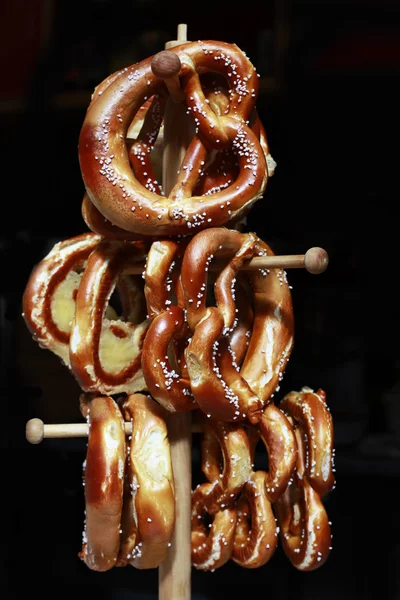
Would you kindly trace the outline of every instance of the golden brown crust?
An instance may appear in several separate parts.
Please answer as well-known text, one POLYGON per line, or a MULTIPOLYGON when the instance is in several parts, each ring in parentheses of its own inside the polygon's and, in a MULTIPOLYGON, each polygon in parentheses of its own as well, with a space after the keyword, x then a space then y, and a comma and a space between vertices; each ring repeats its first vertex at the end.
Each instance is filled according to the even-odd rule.
POLYGON ((83 415, 87 414, 89 429, 87 452, 84 467, 85 499, 85 520, 82 549, 79 556, 90 569, 97 571, 106 571, 115 566, 119 549, 125 461, 125 433, 123 420, 118 404, 109 396, 98 396, 89 400, 89 407, 86 402, 88 398, 82 399, 83 415))
POLYGON ((133 394, 125 398, 122 403, 122 410, 126 421, 132 421, 132 432, 127 460, 121 542, 117 566, 124 566, 128 564, 140 569, 156 568, 165 559, 175 526, 175 506, 174 483, 169 443, 164 410, 151 398, 142 394, 133 394))

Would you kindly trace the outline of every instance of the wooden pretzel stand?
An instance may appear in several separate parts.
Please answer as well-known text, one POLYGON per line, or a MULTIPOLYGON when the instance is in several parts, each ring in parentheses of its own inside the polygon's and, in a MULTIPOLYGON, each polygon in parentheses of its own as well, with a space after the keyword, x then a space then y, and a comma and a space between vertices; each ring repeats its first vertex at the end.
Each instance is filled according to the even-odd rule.
MULTIPOLYGON (((191 411, 169 415, 168 430, 175 483, 176 519, 172 544, 166 559, 159 567, 159 579, 158 596, 160 600, 189 600, 191 596, 191 495, 192 480, 191 465, 192 441, 192 422, 191 411)), ((161 52, 153 58, 152 69, 155 75, 164 79, 170 93, 164 118, 163 188, 167 195, 172 187, 190 139, 190 122, 187 116, 185 107, 182 103, 182 93, 177 75, 176 67, 170 59, 172 55, 161 52)), ((245 268, 250 269, 272 266, 287 268, 305 268, 310 272, 316 274, 323 272, 329 263, 327 253, 321 248, 312 248, 304 255, 263 257, 253 259, 245 268)), ((46 437, 79 437, 88 435, 88 427, 86 423, 44 425, 40 419, 31 419, 26 426, 26 438, 31 444, 36 444, 46 437)), ((178 24, 177 40, 166 43, 165 49, 187 42, 185 24, 178 24)), ((131 424, 125 423, 126 434, 131 433, 131 424)))

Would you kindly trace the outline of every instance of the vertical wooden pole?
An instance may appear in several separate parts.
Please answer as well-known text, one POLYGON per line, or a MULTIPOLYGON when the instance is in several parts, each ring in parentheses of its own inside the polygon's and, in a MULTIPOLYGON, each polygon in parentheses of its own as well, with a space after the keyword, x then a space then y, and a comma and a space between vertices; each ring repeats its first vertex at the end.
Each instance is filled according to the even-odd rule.
MULTIPOLYGON (((168 422, 168 431, 171 448, 171 453, 175 484, 176 512, 175 528, 171 547, 165 560, 159 567, 159 600, 190 600, 191 596, 191 519, 192 453, 191 411, 170 415, 168 422)), ((163 184, 164 193, 168 195, 174 183, 191 135, 191 124, 186 113, 186 107, 169 99, 165 110, 164 125, 163 184)), ((180 24, 178 28, 178 40, 169 42, 164 46, 167 49, 186 41, 186 25, 180 24)))

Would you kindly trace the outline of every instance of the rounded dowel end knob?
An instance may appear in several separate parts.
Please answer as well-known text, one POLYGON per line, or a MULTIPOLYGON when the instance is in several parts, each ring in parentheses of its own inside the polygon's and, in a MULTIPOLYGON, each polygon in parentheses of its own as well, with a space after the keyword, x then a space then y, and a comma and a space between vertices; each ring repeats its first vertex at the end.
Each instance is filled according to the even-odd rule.
POLYGON ((177 76, 181 68, 181 62, 178 56, 175 52, 165 50, 161 51, 154 56, 151 63, 151 68, 155 76, 164 79, 169 79, 173 77, 177 76))
POLYGON ((37 418, 33 418, 27 422, 26 427, 26 439, 32 444, 39 444, 43 440, 44 434, 44 425, 43 421, 37 418))
POLYGON ((326 251, 322 248, 318 247, 313 247, 306 252, 304 256, 304 265, 307 271, 313 274, 319 274, 325 271, 328 265, 329 261, 328 255, 326 251))

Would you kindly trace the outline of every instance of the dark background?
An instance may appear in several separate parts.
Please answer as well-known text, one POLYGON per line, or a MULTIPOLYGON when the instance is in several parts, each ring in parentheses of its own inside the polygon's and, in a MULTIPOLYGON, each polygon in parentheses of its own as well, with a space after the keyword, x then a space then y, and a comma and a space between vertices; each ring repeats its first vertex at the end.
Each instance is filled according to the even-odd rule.
MULTIPOLYGON (((6 503, 1 538, 4 598, 19 599, 27 593, 48 597, 148 599, 157 598, 157 573, 124 568, 102 573, 91 572, 76 556, 80 549, 84 507, 81 470, 85 452, 85 440, 46 440, 34 447, 25 440, 25 422, 34 416, 55 423, 79 421, 78 387, 56 357, 34 344, 21 318, 21 297, 31 269, 56 242, 87 230, 80 213, 83 188, 76 150, 79 132, 93 88, 109 74, 163 49, 165 42, 176 37, 178 23, 188 23, 188 40, 213 39, 236 43, 245 51, 262 77, 257 105, 278 167, 263 196, 249 215, 248 226, 281 254, 301 254, 314 245, 326 248, 330 260, 328 270, 319 276, 300 270, 287 273, 293 289, 296 330, 295 347, 281 387, 281 393, 306 386, 325 389, 335 425, 336 487, 324 502, 332 523, 333 549, 326 564, 311 574, 298 573, 279 549, 265 567, 250 572, 230 563, 212 573, 192 572, 193 598, 221 598, 236 593, 299 600, 342 598, 400 599, 399 563, 400 377, 397 252, 398 242, 398 125, 400 57, 400 3, 383 0, 296 0, 232 3, 167 3, 159 0, 119 1, 16 0, 2 3, 0 17, 2 57, 0 92, 0 118, 3 140, 1 246, 1 390, 6 413, 3 423, 3 499, 6 503)), ((198 475, 199 457, 194 446, 193 469, 198 475)))

